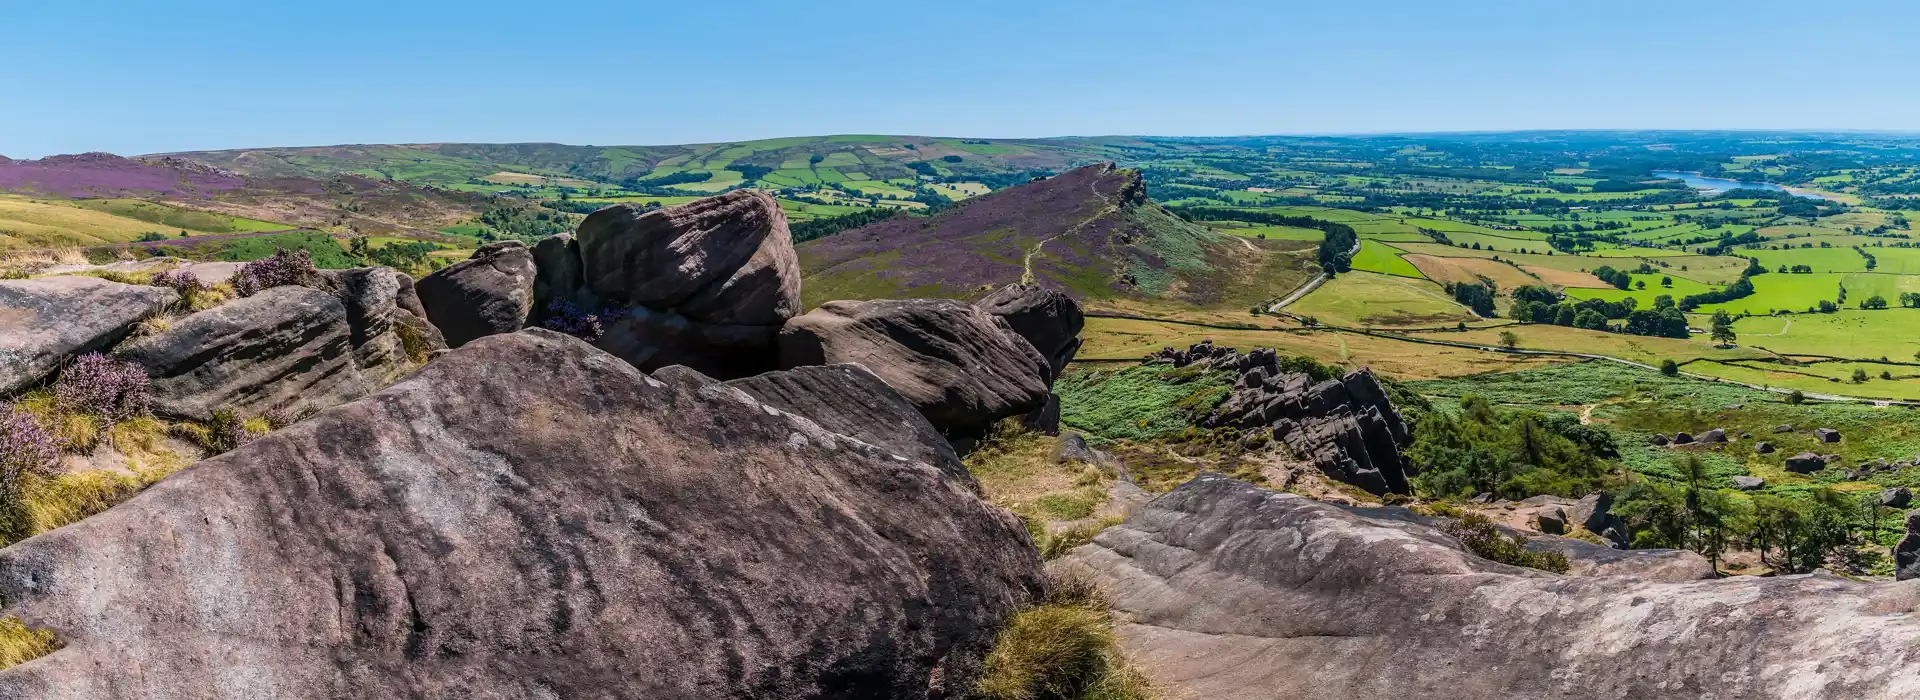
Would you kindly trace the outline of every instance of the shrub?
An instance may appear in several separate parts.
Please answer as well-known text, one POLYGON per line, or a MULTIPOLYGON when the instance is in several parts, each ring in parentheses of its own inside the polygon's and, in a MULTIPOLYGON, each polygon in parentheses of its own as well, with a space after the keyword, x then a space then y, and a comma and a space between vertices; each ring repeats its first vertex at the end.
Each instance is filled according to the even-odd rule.
POLYGON ((317 273, 309 253, 304 250, 294 251, 282 248, 269 257, 246 263, 233 277, 231 283, 238 294, 243 297, 250 296, 268 288, 309 284, 317 273))
POLYGON ((97 416, 109 424, 146 414, 150 403, 148 376, 138 364, 114 360, 99 353, 89 353, 78 358, 63 371, 55 385, 56 404, 64 411, 97 416))
POLYGON ((586 312, 570 302, 555 299, 547 307, 548 318, 541 324, 546 329, 567 334, 591 342, 599 339, 605 333, 599 315, 586 312))
POLYGON ((264 418, 242 419, 233 410, 214 410, 211 420, 201 425, 184 423, 174 426, 174 432, 183 438, 194 442, 207 451, 209 457, 227 452, 256 439, 272 429, 271 421, 264 418))
POLYGON ((1801 391, 1796 389, 1790 392, 1786 399, 1787 404, 1796 405, 1804 404, 1806 400, 1805 394, 1801 391))
POLYGON ((1459 520, 1442 526, 1442 530, 1459 539, 1468 550, 1481 557, 1495 562, 1565 574, 1569 567, 1569 562, 1565 554, 1529 552, 1524 549, 1527 539, 1522 537, 1504 535, 1491 520, 1477 513, 1468 513, 1459 520))
POLYGON ((33 415, 12 405, 0 406, 0 543, 11 543, 32 534, 30 517, 25 507, 24 486, 28 480, 54 473, 59 460, 62 443, 56 436, 44 428, 33 415))
POLYGON ((1679 370, 1678 364, 1671 359, 1666 359, 1661 362, 1659 370, 1663 375, 1670 377, 1678 376, 1679 370))
POLYGON ((182 305, 190 308, 194 306, 194 298, 211 288, 205 284, 190 269, 168 270, 155 274, 149 282, 151 286, 170 288, 180 295, 182 305))

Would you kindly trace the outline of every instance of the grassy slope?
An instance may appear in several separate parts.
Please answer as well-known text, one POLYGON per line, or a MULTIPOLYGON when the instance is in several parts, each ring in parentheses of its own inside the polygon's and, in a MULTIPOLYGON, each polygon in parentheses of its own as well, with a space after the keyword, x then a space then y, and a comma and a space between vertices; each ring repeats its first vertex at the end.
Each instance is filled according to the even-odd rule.
POLYGON ((147 233, 159 233, 172 239, 182 231, 195 235, 285 229, 291 226, 264 221, 191 210, 138 200, 120 199, 88 200, 46 200, 0 194, 0 250, 13 249, 85 246, 132 241, 147 233))

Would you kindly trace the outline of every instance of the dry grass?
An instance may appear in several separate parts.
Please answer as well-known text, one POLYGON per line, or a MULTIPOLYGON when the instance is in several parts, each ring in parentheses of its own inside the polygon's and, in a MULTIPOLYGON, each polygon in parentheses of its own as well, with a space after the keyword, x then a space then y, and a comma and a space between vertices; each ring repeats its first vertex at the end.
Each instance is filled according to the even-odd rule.
POLYGON ((1115 642, 1112 617, 1101 591, 1086 578, 1053 576, 1047 602, 1015 614, 999 634, 975 689, 978 696, 990 700, 1148 700, 1158 695, 1149 681, 1123 657, 1115 642))
MULTIPOLYGON (((1510 371, 1554 364, 1555 360, 1451 347, 1428 345, 1335 331, 1304 331, 1226 330, 1161 322, 1089 317, 1083 336, 1085 344, 1078 357, 1087 360, 1136 360, 1151 352, 1167 346, 1182 348, 1209 338, 1217 344, 1244 350, 1263 347, 1275 349, 1283 355, 1301 355, 1352 370, 1366 365, 1381 373, 1408 380, 1463 376, 1493 371, 1510 371)), ((1464 342, 1478 342, 1476 334, 1434 333, 1431 338, 1464 342)), ((1497 331, 1485 335, 1497 336, 1497 331)))
POLYGON ((31 480, 25 484, 23 499, 34 534, 49 531, 102 512, 131 498, 147 487, 187 466, 191 459, 168 449, 163 442, 169 427, 163 422, 148 416, 119 422, 104 433, 105 440, 123 453, 129 461, 125 471, 97 469, 58 474, 49 478, 31 480))
POLYGON ((0 617, 0 670, 7 669, 50 654, 63 646, 51 630, 30 628, 15 616, 0 617))

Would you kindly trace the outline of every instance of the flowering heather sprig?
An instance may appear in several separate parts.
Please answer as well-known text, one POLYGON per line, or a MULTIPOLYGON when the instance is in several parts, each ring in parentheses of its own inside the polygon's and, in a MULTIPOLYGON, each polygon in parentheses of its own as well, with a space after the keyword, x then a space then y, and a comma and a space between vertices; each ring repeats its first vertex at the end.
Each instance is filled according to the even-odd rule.
POLYGON ((547 306, 548 318, 541 324, 544 328, 574 336, 590 342, 597 340, 605 333, 599 315, 588 313, 569 302, 562 300, 554 300, 547 306))
POLYGON ((54 387, 56 403, 66 410, 97 415, 111 423, 146 414, 150 403, 149 382, 146 373, 138 364, 113 360, 99 353, 89 353, 78 358, 63 371, 54 387))
POLYGON ((298 418, 295 413, 283 407, 277 407, 266 410, 261 416, 275 429, 283 428, 294 423, 298 418))
POLYGON ((0 486, 8 493, 17 493, 19 479, 25 475, 47 475, 52 473, 60 456, 61 441, 42 426, 32 414, 11 405, 0 405, 0 486))
POLYGON ((184 269, 163 271, 154 275, 150 282, 151 286, 163 287, 173 289, 184 299, 190 299, 196 294, 209 288, 192 271, 184 269))
POLYGON ((272 287, 308 284, 317 272, 306 250, 293 251, 283 248, 276 251, 273 256, 246 263, 232 278, 234 289, 242 296, 249 296, 272 287))

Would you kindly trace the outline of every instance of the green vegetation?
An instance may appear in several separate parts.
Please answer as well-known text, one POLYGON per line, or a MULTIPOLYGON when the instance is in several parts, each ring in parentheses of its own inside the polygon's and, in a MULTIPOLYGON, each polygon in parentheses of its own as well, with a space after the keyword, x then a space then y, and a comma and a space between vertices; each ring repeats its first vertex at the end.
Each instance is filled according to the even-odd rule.
POLYGON ((50 654, 63 647, 52 630, 30 628, 16 616, 0 617, 0 670, 4 670, 50 654))
POLYGON ((1061 399, 1063 424, 1103 438, 1141 440, 1171 436, 1184 431, 1199 417, 1215 408, 1230 392, 1233 377, 1230 372, 1206 370, 1198 366, 1176 368, 1162 364, 1145 364, 1115 369, 1084 369, 1066 373, 1054 387, 1061 399))
POLYGON ((1480 557, 1508 565, 1532 568, 1563 574, 1568 571, 1570 564, 1566 555, 1555 552, 1531 552, 1524 549, 1526 538, 1503 534, 1486 516, 1475 513, 1466 513, 1458 519, 1442 526, 1442 530, 1459 539, 1463 545, 1480 557))
POLYGON ((1149 682, 1123 658, 1112 632, 1114 621, 1103 596, 1094 584, 1084 579, 1058 574, 1050 576, 1048 598, 1038 605, 1016 613, 997 636, 975 690, 977 696, 989 700, 1147 700, 1159 696, 1149 682))

